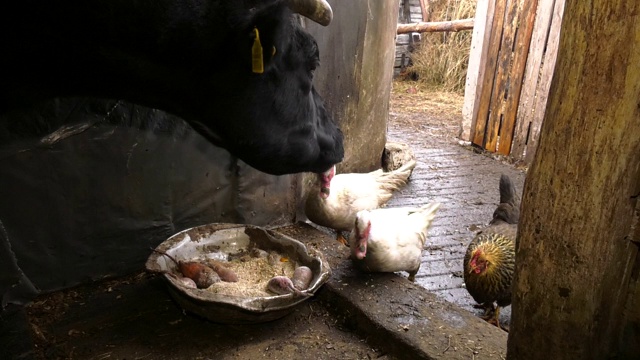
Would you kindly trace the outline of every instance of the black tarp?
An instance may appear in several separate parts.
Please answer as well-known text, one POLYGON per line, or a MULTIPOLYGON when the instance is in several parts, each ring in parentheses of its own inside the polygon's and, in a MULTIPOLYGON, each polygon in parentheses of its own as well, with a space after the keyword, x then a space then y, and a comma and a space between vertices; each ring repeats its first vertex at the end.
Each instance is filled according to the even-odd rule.
POLYGON ((176 232, 186 228, 211 222, 233 222, 265 225, 287 223, 293 221, 297 193, 295 176, 272 176, 259 172, 231 156, 226 150, 213 146, 179 119, 163 112, 119 101, 88 99, 56 99, 24 112, 15 112, 0 116, 0 219, 7 233, 0 232, 0 291, 2 303, 27 301, 37 294, 68 287, 91 280, 130 273, 143 268, 149 249, 176 232))

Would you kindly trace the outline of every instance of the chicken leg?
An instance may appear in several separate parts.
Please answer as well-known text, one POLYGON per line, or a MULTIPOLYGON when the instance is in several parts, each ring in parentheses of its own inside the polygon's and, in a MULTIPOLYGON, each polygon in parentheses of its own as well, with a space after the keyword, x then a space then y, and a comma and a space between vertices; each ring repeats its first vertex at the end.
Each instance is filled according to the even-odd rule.
POLYGON ((497 328, 505 331, 508 332, 508 329, 503 328, 500 324, 499 316, 500 312, 500 306, 496 306, 494 309, 493 306, 491 308, 487 308, 487 310, 485 313, 482 318, 488 322, 488 323, 493 325, 497 327, 497 328))

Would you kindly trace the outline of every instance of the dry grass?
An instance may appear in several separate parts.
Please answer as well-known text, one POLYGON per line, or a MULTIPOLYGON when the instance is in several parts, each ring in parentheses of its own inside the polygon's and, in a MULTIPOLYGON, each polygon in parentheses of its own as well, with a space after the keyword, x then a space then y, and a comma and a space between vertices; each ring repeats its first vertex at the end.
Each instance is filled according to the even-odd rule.
POLYGON ((447 91, 441 91, 419 82, 412 82, 395 80, 393 84, 390 102, 390 126, 395 127, 409 128, 418 133, 453 140, 458 136, 462 115, 461 111, 464 97, 459 93, 447 91))
POLYGON ((398 106, 402 106, 403 111, 416 113, 424 113, 452 119, 453 118, 459 120, 463 103, 464 97, 458 93, 436 89, 420 83, 415 83, 404 81, 394 81, 392 85, 393 100, 392 107, 398 106))
MULTIPOLYGON (((407 70, 416 74, 419 82, 435 90, 463 93, 465 84, 472 33, 470 30, 457 32, 429 33, 423 33, 420 45, 411 56, 413 65, 407 70)), ((474 18, 477 0, 431 0, 432 14, 431 21, 443 21, 474 18)))

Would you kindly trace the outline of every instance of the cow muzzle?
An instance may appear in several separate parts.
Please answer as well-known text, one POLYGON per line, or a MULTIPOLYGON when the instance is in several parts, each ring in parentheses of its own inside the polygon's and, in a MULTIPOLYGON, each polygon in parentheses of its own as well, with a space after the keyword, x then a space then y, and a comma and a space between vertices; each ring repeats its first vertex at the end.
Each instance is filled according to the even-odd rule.
POLYGON ((333 15, 331 7, 326 0, 287 0, 287 5, 292 11, 308 18, 321 25, 326 26, 331 22, 333 15))

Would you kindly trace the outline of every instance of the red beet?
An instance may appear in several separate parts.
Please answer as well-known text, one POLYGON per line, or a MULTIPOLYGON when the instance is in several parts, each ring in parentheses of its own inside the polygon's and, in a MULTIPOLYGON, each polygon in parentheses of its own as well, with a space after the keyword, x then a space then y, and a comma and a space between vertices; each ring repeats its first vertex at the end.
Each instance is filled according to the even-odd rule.
POLYGON ((207 288, 221 279, 216 272, 208 266, 194 261, 178 261, 170 255, 165 252, 154 249, 152 250, 168 257, 176 264, 179 270, 182 275, 193 280, 198 288, 207 288))

